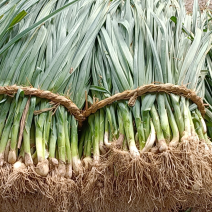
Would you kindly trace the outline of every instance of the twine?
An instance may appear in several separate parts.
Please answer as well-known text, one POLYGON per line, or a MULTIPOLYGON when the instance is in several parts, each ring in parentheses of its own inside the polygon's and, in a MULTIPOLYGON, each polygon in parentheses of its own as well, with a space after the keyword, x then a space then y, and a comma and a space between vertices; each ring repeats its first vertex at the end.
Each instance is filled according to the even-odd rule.
POLYGON ((175 85, 168 83, 166 84, 160 84, 158 85, 154 84, 150 84, 139 87, 133 90, 127 90, 121 93, 118 93, 110 97, 94 103, 90 108, 86 108, 83 112, 69 99, 64 96, 59 95, 48 91, 44 91, 36 88, 30 87, 24 87, 15 85, 9 86, 0 86, 0 94, 4 94, 11 95, 17 93, 18 89, 22 89, 25 95, 35 96, 47 99, 64 106, 76 119, 80 122, 84 121, 88 116, 100 109, 116 101, 121 100, 125 100, 129 99, 128 105, 132 107, 135 103, 137 98, 138 97, 147 93, 154 93, 163 92, 169 94, 175 94, 189 99, 196 104, 203 117, 205 113, 205 107, 202 99, 193 91, 189 89, 184 86, 175 85))
POLYGON ((152 84, 144 85, 133 90, 127 90, 121 93, 118 93, 110 97, 100 101, 94 104, 89 108, 87 110, 83 111, 83 116, 87 118, 90 114, 94 113, 99 109, 103 108, 107 105, 111 104, 116 101, 121 100, 125 100, 129 99, 128 106, 132 106, 135 104, 137 97, 147 93, 151 93, 164 92, 168 94, 175 94, 189 99, 196 104, 202 115, 203 117, 205 113, 205 107, 202 98, 201 98, 193 91, 189 89, 184 86, 175 85, 168 83, 166 84, 158 84, 160 85, 152 84))
POLYGON ((47 99, 64 106, 69 112, 70 113, 79 121, 83 121, 85 119, 82 114, 79 108, 69 99, 64 96, 59 95, 51 92, 49 91, 44 91, 36 88, 30 87, 25 87, 14 85, 10 86, 0 86, 0 94, 3 94, 12 95, 16 93, 17 93, 18 89, 19 89, 23 90, 25 95, 36 96, 38 97, 47 99))

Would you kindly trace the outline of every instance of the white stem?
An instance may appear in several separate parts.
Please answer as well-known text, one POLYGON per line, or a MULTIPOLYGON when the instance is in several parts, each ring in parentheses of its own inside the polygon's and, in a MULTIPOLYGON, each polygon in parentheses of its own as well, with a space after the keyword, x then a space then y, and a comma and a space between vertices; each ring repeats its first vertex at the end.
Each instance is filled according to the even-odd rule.
POLYGON ((152 122, 151 120, 151 131, 149 136, 146 142, 145 146, 142 150, 141 152, 148 152, 152 147, 156 139, 156 135, 153 123, 152 122))
POLYGON ((105 154, 106 152, 104 148, 104 144, 103 141, 100 141, 99 148, 102 154, 105 154))
POLYGON ((110 147, 111 146, 111 142, 110 144, 108 140, 109 136, 108 132, 105 132, 104 137, 104 143, 106 147, 110 147))
POLYGON ((203 118, 201 116, 201 121, 203 129, 203 130, 204 135, 207 131, 207 127, 205 122, 203 118))
POLYGON ((83 160, 84 166, 86 170, 90 169, 92 165, 93 162, 91 157, 85 157, 83 160))
POLYGON ((83 170, 82 169, 82 165, 80 159, 76 156, 74 157, 72 157, 72 166, 74 171, 76 175, 81 174, 83 170))
POLYGON ((16 161, 17 160, 16 151, 12 150, 10 150, 8 156, 8 161, 10 164, 14 164, 16 161))
POLYGON ((24 169, 26 169, 26 167, 24 163, 20 161, 18 161, 14 163, 13 166, 14 171, 20 171, 24 169))
POLYGON ((72 164, 66 164, 66 172, 65 177, 69 179, 73 178, 72 177, 72 164))

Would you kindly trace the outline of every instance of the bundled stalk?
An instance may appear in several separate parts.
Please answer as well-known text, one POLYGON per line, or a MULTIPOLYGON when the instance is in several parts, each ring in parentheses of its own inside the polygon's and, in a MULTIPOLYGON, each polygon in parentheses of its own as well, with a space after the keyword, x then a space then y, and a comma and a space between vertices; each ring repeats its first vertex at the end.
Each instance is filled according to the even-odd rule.
MULTIPOLYGON (((0 86, 5 86, 5 94, 0 95, 0 170, 1 198, 8 198, 1 204, 3 209, 8 202, 20 200, 17 209, 22 211, 27 200, 22 195, 32 193, 28 196, 30 208, 34 193, 40 195, 46 208, 52 207, 56 210, 87 211, 151 211, 176 211, 194 206, 211 208, 211 182, 212 178, 211 165, 211 142, 209 138, 212 134, 211 125, 211 60, 209 52, 212 40, 208 12, 200 13, 196 0, 194 3, 192 16, 186 14, 183 1, 174 2, 174 8, 171 1, 146 1, 128 0, 104 1, 98 0, 46 1, 30 1, 23 0, 0 4, 3 9, 0 13, 0 77, 0 86), (181 94, 174 94, 171 89, 168 93, 157 91, 150 94, 147 89, 141 96, 135 91, 133 96, 128 100, 126 96, 118 101, 111 102, 95 111, 95 107, 99 101, 108 101, 108 97, 149 84, 153 87, 158 84, 177 85, 194 91, 210 105, 204 118, 196 104, 181 94), (80 115, 86 115, 90 108, 94 108, 95 113, 90 115, 82 124, 61 102, 50 101, 46 98, 25 94, 21 88, 12 96, 8 95, 8 91, 14 84, 42 89, 46 96, 51 95, 48 91, 62 95, 69 99, 81 110, 85 109, 80 115)), ((36 210, 39 201, 35 203, 36 210)))
MULTIPOLYGON (((96 110, 95 101, 92 106, 95 114, 88 118, 89 126, 96 126, 99 122, 99 113, 104 110, 105 122, 104 149, 111 149, 105 156, 102 152, 102 160, 86 176, 83 192, 87 211, 92 209, 104 211, 115 210, 123 210, 148 211, 166 211, 177 210, 181 207, 196 206, 205 207, 210 204, 210 197, 211 165, 211 143, 208 137, 205 121, 196 104, 182 96, 174 94, 167 94, 159 91, 149 94, 148 89, 144 95, 138 96, 136 91, 129 101, 121 100, 113 102, 107 101, 109 105, 102 109, 96 110), (204 200, 202 203, 198 200, 200 192, 204 200), (171 191, 175 192, 172 197, 171 191)), ((211 47, 211 30, 202 30, 207 22, 208 17, 205 11, 201 15, 195 0, 193 16, 187 15, 183 3, 175 3, 177 10, 169 6, 171 2, 149 1, 127 1, 117 7, 116 12, 109 13, 104 27, 100 30, 93 52, 92 83, 90 95, 94 97, 99 101, 115 94, 119 93, 148 84, 169 83, 185 87, 196 92, 199 97, 204 98, 204 83, 206 70, 205 63, 206 56, 211 47)), ((101 140, 97 143, 94 138, 93 145, 93 157, 94 163, 97 154, 101 154, 100 144, 101 140)), ((86 128, 84 134, 91 130, 93 134, 97 135, 101 132, 100 127, 86 128)), ((86 146, 86 138, 82 137, 86 146)), ((206 118, 211 122, 211 117, 206 118)))
MULTIPOLYGON (((91 54, 88 49, 93 43, 97 33, 103 24, 108 7, 107 2, 85 1, 30 1, 23 0, 11 2, 1 2, 2 12, 0 16, 1 27, 0 42, 0 86, 7 86, 6 90, 15 84, 46 90, 62 95, 74 102, 78 111, 84 106, 85 98, 85 91, 89 91, 90 83, 90 76, 91 54)), ((17 93, 10 97, 5 94, 0 95, 1 121, 0 137, 1 141, 1 167, 3 173, 0 177, 4 185, 1 197, 9 197, 14 201, 21 198, 23 194, 29 192, 42 194, 55 210, 65 210, 71 206, 74 210, 79 209, 77 187, 73 179, 82 173, 82 163, 80 159, 78 147, 78 121, 60 102, 56 102, 30 95, 26 95, 20 88, 17 93)), ((22 201, 22 210, 24 205, 22 201)))
MULTIPOLYGON (((203 98, 205 93, 200 90, 203 88, 204 76, 201 71, 205 57, 210 48, 211 36, 211 32, 204 33, 200 30, 201 26, 194 28, 192 39, 187 38, 187 33, 194 23, 185 13, 183 5, 175 18, 168 9, 168 4, 164 3, 163 7, 159 8, 153 5, 140 5, 135 1, 133 7, 127 0, 121 10, 129 12, 123 16, 126 22, 133 19, 131 28, 127 31, 119 22, 123 21, 123 17, 117 15, 112 13, 107 16, 106 26, 102 28, 97 39, 97 43, 93 50, 92 81, 94 85, 90 87, 91 95, 99 101, 113 95, 113 94, 155 82, 176 84, 180 85, 182 84, 192 90, 196 90, 198 95, 203 98), (182 28, 181 23, 185 21, 188 24, 182 28), (146 7, 148 8, 146 12, 141 9, 146 7), (168 38, 175 36, 175 41, 168 38), (160 9, 160 16, 156 14, 160 9), (139 22, 139 16, 143 19, 139 22)), ((181 140, 187 140, 187 136, 196 136, 197 132, 194 127, 195 121, 202 122, 200 131, 205 133, 204 120, 197 108, 192 102, 179 95, 159 93, 146 94, 137 98, 135 92, 135 98, 130 99, 128 105, 133 107, 128 107, 125 101, 115 103, 105 108, 105 116, 109 122, 105 124, 105 134, 106 134, 104 143, 108 147, 108 138, 118 140, 119 136, 126 137, 128 150, 136 156, 139 150, 143 152, 148 151, 155 146, 154 150, 158 149, 159 152, 167 151, 168 147, 176 147, 181 140), (146 142, 151 136, 156 139, 145 146, 146 142), (151 132, 155 132, 156 136, 151 135, 151 132), (191 118, 196 115, 196 121, 191 118), (124 130, 121 124, 124 122, 124 130), (119 119, 122 115, 122 121, 119 119)), ((94 123, 99 122, 99 111, 95 116, 94 123)), ((96 135, 100 129, 99 127, 94 130, 96 135)), ((207 141, 207 137, 201 138, 199 138, 207 141)), ((100 113, 104 113, 101 108, 100 113)))

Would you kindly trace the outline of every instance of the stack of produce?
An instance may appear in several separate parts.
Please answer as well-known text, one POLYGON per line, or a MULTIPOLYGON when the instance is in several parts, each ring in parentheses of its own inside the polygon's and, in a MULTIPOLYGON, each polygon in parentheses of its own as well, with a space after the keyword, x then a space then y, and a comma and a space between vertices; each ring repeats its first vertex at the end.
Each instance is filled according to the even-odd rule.
MULTIPOLYGON (((64 209, 72 200, 67 198, 67 191, 73 192, 73 198, 77 198, 76 188, 76 184, 73 180, 65 181, 61 178, 72 179, 72 168, 77 176, 82 171, 81 163, 78 153, 78 122, 60 102, 51 101, 48 97, 48 92, 46 98, 38 98, 43 95, 45 90, 63 95, 67 99, 71 98, 75 103, 75 107, 79 113, 84 103, 85 99, 84 92, 89 89, 89 77, 90 70, 88 66, 91 60, 89 52, 82 53, 79 48, 81 44, 89 42, 92 38, 88 34, 94 21, 93 13, 89 8, 96 4, 95 2, 81 1, 76 4, 74 0, 69 2, 63 1, 58 2, 56 1, 12 1, 7 4, 2 2, 1 33, 1 44, 0 73, 1 77, 0 84, 2 89, 1 102, 0 141, 1 145, 0 149, 2 173, 1 177, 3 186, 2 191, 2 196, 11 198, 17 200, 19 193, 28 191, 32 193, 36 192, 47 199, 41 201, 48 203, 50 199, 57 207, 64 209), (35 96, 26 90, 32 87, 37 88, 37 92, 41 95, 35 96), (74 61, 76 72, 72 73, 72 65, 74 61), (82 54, 82 57, 75 57, 79 50, 82 54), (49 174, 50 179, 41 178, 49 174), (87 40, 83 42, 84 36, 87 36, 87 40), (16 87, 17 93, 11 91, 16 87), (7 87, 15 84, 18 86, 7 87)), ((29 200, 29 209, 33 203, 29 200)), ((72 204, 71 205, 77 206, 77 202, 72 204)), ((6 208, 9 203, 5 202, 6 208)))
MULTIPOLYGON (((191 205, 202 201, 197 201, 200 187, 210 187, 211 174, 210 169, 210 150, 211 142, 207 135, 206 124, 196 104, 188 99, 181 96, 182 90, 177 95, 172 94, 171 84, 182 86, 196 92, 199 97, 204 98, 204 79, 208 68, 205 62, 206 55, 211 47, 211 32, 207 27, 207 16, 206 12, 200 15, 196 1, 194 5, 194 12, 192 16, 187 15, 182 3, 171 7, 167 2, 150 2, 126 1, 116 12, 108 14, 105 25, 100 32, 94 50, 92 76, 91 97, 106 100, 97 103, 84 113, 88 116, 88 126, 84 130, 81 137, 84 141, 84 156, 98 162, 100 154, 105 152, 104 147, 115 146, 125 151, 114 150, 105 156, 106 160, 95 171, 94 167, 88 174, 83 192, 90 202, 95 201, 91 208, 111 210, 117 203, 123 210, 128 207, 139 211, 140 206, 150 211, 161 206, 160 210, 165 211, 163 204, 167 206, 167 212, 175 207, 173 198, 180 202, 189 197, 191 205), (155 92, 148 93, 152 86, 148 86, 145 94, 140 96, 134 93, 136 98, 130 98, 129 102, 123 99, 128 95, 120 94, 122 101, 116 101, 119 97, 110 100, 106 106, 107 98, 121 92, 137 88, 141 86, 148 85, 155 82, 167 86, 166 93, 162 92, 156 87, 155 92), (93 155, 86 147, 93 143, 93 155), (118 191, 112 195, 113 190, 118 191), (89 114, 94 111, 94 115, 89 114), (204 171, 199 167, 204 167, 204 171), (93 179, 92 184, 89 179, 93 179)), ((207 193, 202 194, 205 202, 210 191, 206 189, 207 193)), ((207 108, 206 116, 211 123, 209 112, 207 108)))
POLYGON ((1 203, 2 210, 10 210, 7 205, 19 199, 19 207, 12 210, 23 210, 23 208, 41 205, 46 210, 54 210, 48 207, 54 206, 55 210, 110 211, 156 211, 175 211, 193 206, 205 206, 210 207, 211 201, 212 160, 211 155, 212 115, 211 89, 212 85, 211 75, 212 65, 210 51, 212 39, 210 21, 210 16, 207 11, 200 13, 197 1, 194 1, 193 15, 186 14, 183 1, 176 2, 159 0, 126 0, 106 1, 101 0, 57 1, 17 0, 0 2, 0 109, 0 164, 1 168, 0 185, 1 197, 7 199, 1 203), (205 112, 202 99, 209 105, 205 112), (43 196, 32 202, 39 195, 43 196), (69 102, 69 107, 63 102, 69 102), (29 194, 28 198, 22 197, 29 194))

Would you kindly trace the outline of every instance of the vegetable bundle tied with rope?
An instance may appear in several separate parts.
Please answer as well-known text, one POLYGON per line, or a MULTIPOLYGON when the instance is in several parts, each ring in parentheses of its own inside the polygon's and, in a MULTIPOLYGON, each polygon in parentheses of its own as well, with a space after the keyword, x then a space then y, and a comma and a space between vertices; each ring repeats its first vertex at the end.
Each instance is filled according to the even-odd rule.
MULTIPOLYGON (((85 100, 84 92, 89 90, 90 70, 88 66, 91 59, 90 52, 82 52, 79 46, 92 41, 92 37, 88 37, 88 32, 93 25, 97 14, 89 10, 96 5, 95 1, 59 1, 32 1, 18 1, 1 2, 2 9, 0 13, 1 30, 0 53, 0 84, 1 88, 0 103, 1 110, 0 115, 0 148, 1 184, 3 183, 1 198, 10 197, 12 202, 19 200, 20 210, 26 207, 27 203, 22 191, 32 194, 39 192, 48 206, 57 210, 66 210, 69 206, 77 210, 79 204, 73 200, 78 198, 78 188, 73 179, 83 171, 78 150, 78 120, 83 119, 79 108, 83 107, 85 100), (81 58, 75 56, 79 52, 83 53, 81 58), (73 63, 76 71, 71 73, 73 63), (86 35, 88 40, 83 41, 86 35)), ((28 205, 33 203, 36 210, 43 205, 29 199, 28 205)), ((103 10, 99 9, 99 16, 103 10)))
POLYGON ((128 0, 104 1, 100 0, 58 1, 18 1, 0 4, 3 9, 0 13, 0 141, 0 184, 1 198, 9 197, 14 201, 19 200, 20 211, 24 204, 23 192, 33 194, 40 191, 46 202, 54 200, 48 204, 56 205, 55 210, 108 211, 128 211, 132 209, 136 211, 152 211, 157 210, 168 211, 195 206, 210 205, 212 170, 211 143, 210 139, 212 122, 210 93, 211 89, 211 62, 210 51, 212 38, 209 19, 209 14, 205 11, 201 14, 198 9, 198 2, 194 2, 194 11, 192 16, 186 14, 183 2, 174 2, 175 7, 171 7, 171 1, 149 1, 128 0), (203 100, 210 106, 205 110, 203 100))
POLYGON ((198 198, 204 198, 203 205, 210 201, 210 197, 211 164, 211 143, 204 118, 210 123, 211 119, 210 110, 206 109, 204 113, 203 99, 205 95, 205 78, 209 65, 206 61, 206 56, 211 47, 211 31, 207 29, 207 13, 199 14, 197 0, 194 4, 194 12, 192 16, 187 15, 182 2, 170 8, 170 4, 166 2, 139 1, 126 1, 115 10, 107 15, 106 22, 99 33, 93 48, 92 79, 88 100, 91 106, 84 113, 88 118, 87 125, 82 131, 80 139, 80 152, 84 157, 85 167, 89 169, 89 163, 96 165, 83 177, 86 178, 83 191, 83 197, 88 200, 85 205, 91 210, 91 208, 111 210, 118 204, 118 210, 124 210, 132 208, 136 211, 152 211, 156 210, 163 211, 177 210, 180 205, 185 208, 190 205, 185 200, 194 205, 201 202, 198 198), (180 89, 174 93, 172 87, 177 84, 180 89), (193 92, 197 92, 198 100, 194 102, 193 92), (188 89, 188 93, 183 95, 182 89, 188 89), (93 152, 90 151, 90 145, 93 145, 93 152), (162 89, 166 86, 170 89, 162 89))

